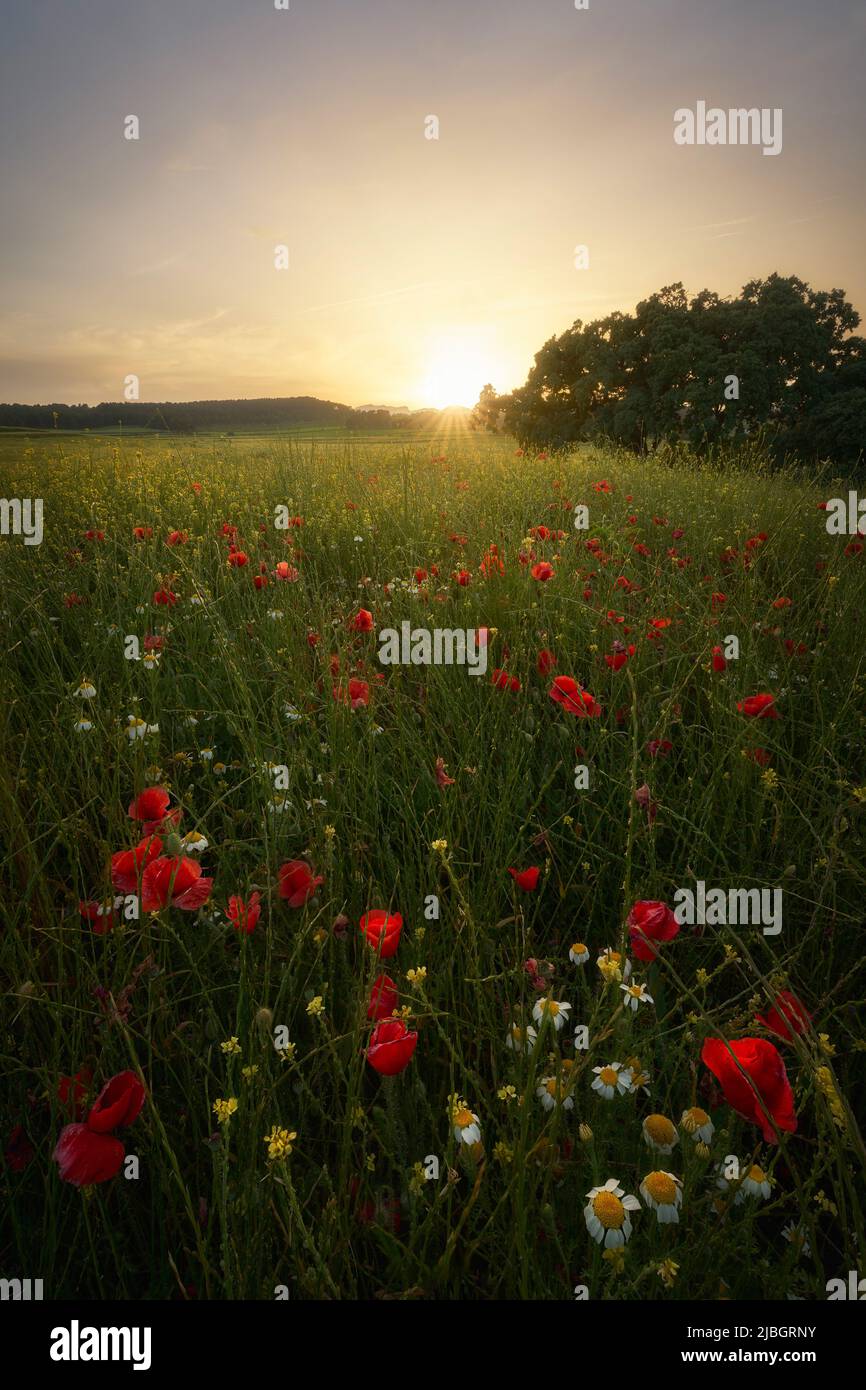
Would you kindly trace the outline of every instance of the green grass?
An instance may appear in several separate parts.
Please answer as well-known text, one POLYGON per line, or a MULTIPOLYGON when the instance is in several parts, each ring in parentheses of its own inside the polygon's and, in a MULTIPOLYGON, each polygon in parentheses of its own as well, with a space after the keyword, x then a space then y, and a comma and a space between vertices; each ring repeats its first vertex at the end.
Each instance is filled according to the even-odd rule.
POLYGON ((2 692, 2 1143, 22 1125, 34 1156, 6 1168, 0 1274, 44 1277, 46 1298, 271 1298, 280 1284, 294 1297, 567 1298, 583 1283, 592 1298, 824 1298, 826 1280, 855 1268, 864 1245, 864 1147, 854 1118, 863 1063, 864 722, 863 635, 866 555, 844 555, 846 538, 829 538, 816 505, 848 484, 769 471, 756 452, 707 464, 673 452, 646 459, 591 448, 551 460, 518 456, 512 442, 458 433, 442 439, 292 441, 277 437, 0 440, 1 495, 45 499, 43 545, 2 537, 2 692), (768 1036, 753 1019, 782 987, 796 992, 813 1014, 813 1029, 782 1049, 795 1095, 799 1129, 773 1147, 725 1104, 713 1110, 712 1157, 702 1159, 684 1130, 671 1156, 651 1155, 640 1134, 643 1116, 711 1105, 700 1050, 705 1036, 768 1036), (204 833, 211 900, 195 914, 168 908, 98 936, 79 915, 78 900, 110 896, 110 855, 137 842, 126 805, 149 783, 167 786, 188 830, 204 833), (626 943, 625 917, 636 898, 666 900, 698 878, 713 886, 784 888, 784 931, 772 939, 753 926, 683 931, 650 966, 635 965, 656 1003, 626 1016, 618 984, 604 985, 595 956, 626 943), (82 1192, 60 1181, 51 1151, 69 1115, 57 1085, 87 1067, 91 1098, 116 1071, 139 1070, 149 1099, 123 1140, 141 1169, 82 1192), (415 626, 490 627, 490 663, 521 680, 517 694, 454 667, 380 667, 375 632, 410 619, 415 626), (685 1182, 679 1225, 662 1227, 642 1209, 622 1261, 604 1259, 583 1223, 587 1191, 615 1176, 630 1194, 658 1166, 685 1182), (367 997, 380 968, 392 975, 420 1036, 414 1059, 400 1076, 380 1079, 365 1061, 367 997), (505 1049, 509 1019, 528 1019, 535 999, 526 959, 550 963, 552 992, 591 1033, 587 1052, 546 1028, 530 1056, 505 1049), (577 721, 551 699, 534 663, 544 647, 603 704, 602 717, 577 721), (716 1166, 730 1153, 763 1164, 773 1179, 771 1198, 737 1204, 716 1188, 716 1166), (398 955, 380 966, 358 932, 360 914, 379 906, 403 913, 398 955), (651 1088, 605 1102, 591 1089, 592 1067, 637 1056, 651 1088), (277 866, 305 854, 325 880, 317 896, 295 911, 277 897, 277 866), (225 917, 228 895, 258 890, 264 910, 253 935, 240 939, 225 917), (479 1116, 483 1148, 459 1152, 447 1111, 454 1092, 479 1116), (540 585, 517 556, 530 528, 543 524, 566 536, 533 543, 556 577, 540 585), (535 1088, 565 1061, 573 1110, 545 1112, 535 1088), (165 637, 157 669, 124 658, 126 635, 165 637), (270 815, 268 762, 290 768, 289 811, 270 815), (352 711, 331 693, 352 672, 370 682, 370 706, 352 711), (763 690, 776 695, 778 721, 747 721, 736 702, 763 690), (269 1164, 263 1138, 275 1124, 298 1132, 290 1159, 269 1164), (230 569, 222 523, 233 522, 251 564, 230 569), (733 632, 741 657, 713 674, 710 649, 733 632), (618 635, 638 649, 616 674, 602 660, 618 635), (521 893, 506 870, 540 867, 538 891, 521 893), (506 574, 486 579, 478 568, 491 543, 499 547, 506 574), (133 712, 160 731, 132 744, 122 728, 133 712), (766 531, 749 567, 719 559, 766 531), (273 1026, 287 1026, 294 1058, 281 1061, 271 1041, 273 1026), (374 632, 356 635, 347 624, 360 605, 374 613, 374 632), (272 527, 278 503, 306 524, 285 533, 272 527), (658 809, 653 824, 633 796, 646 782, 658 809), (781 1235, 792 1221, 808 1235, 808 1256, 781 1235), (216 1124, 214 1100, 238 1098, 228 1126, 216 1124), (415 1166, 436 1155, 441 1177, 422 1183, 415 1166), (436 564, 440 574, 414 593, 413 570, 436 564), (590 532, 574 530, 571 507, 589 504, 590 532), (273 579, 282 558, 300 570, 296 584, 273 579), (171 610, 151 604, 163 584, 180 596, 171 610), (576 762, 591 768, 588 791, 573 789, 576 762), (743 754, 758 744, 772 755, 766 770, 743 754), (569 964, 574 940, 589 945, 588 964, 569 964), (651 739, 671 740, 669 758, 648 756, 651 739), (659 641, 648 639, 650 618, 671 618, 659 641), (172 528, 188 530, 188 545, 165 546, 172 528), (74 695, 85 677, 98 689, 90 702, 74 695), (439 920, 424 920, 425 898, 436 894, 439 920), (261 592, 251 582, 262 561, 271 581, 261 592), (220 1043, 235 1036, 242 1055, 224 1055, 220 1043), (665 1259, 679 1266, 668 1283, 657 1272, 665 1259), (455 784, 437 786, 437 757, 455 784), (94 729, 75 732, 82 706, 94 729), (584 547, 598 537, 603 563, 584 547))

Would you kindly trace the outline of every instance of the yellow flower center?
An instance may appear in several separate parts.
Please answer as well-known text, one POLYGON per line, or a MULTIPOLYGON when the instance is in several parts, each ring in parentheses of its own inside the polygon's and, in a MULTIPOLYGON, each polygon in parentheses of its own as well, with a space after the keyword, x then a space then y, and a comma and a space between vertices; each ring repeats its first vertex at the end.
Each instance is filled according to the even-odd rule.
POLYGON ((603 1084, 609 1086, 616 1086, 618 1079, 618 1073, 612 1066, 604 1066, 598 1075, 603 1084))
POLYGON ((688 1132, 693 1133, 699 1128, 707 1124, 709 1120, 708 1114, 703 1110, 697 1107, 694 1107, 685 1112, 683 1119, 683 1124, 688 1132))
POLYGON ((629 987, 628 992, 631 996, 639 999, 641 997, 643 988, 641 985, 633 985, 629 987))
POLYGON ((552 1000, 546 1000, 544 1006, 549 1013, 555 1018, 559 1013, 560 1009, 559 1002, 552 1000))
POLYGON ((552 1097, 556 1097, 558 1087, 556 1077, 551 1077, 546 1080, 545 1087, 548 1094, 552 1097))
POLYGON ((572 945, 572 952, 575 954, 585 954, 586 950, 585 944, 581 942, 577 942, 572 945))
POLYGON ((607 1229, 619 1229, 623 1224, 626 1214, 622 1203, 619 1198, 609 1191, 602 1191, 596 1195, 593 1201, 593 1212, 603 1227, 607 1229))
POLYGON ((467 1108, 463 1108, 456 1113, 454 1119, 454 1124, 460 1128, 465 1128, 473 1124, 474 1118, 472 1114, 467 1108))
POLYGON ((648 1175, 644 1181, 644 1186, 653 1200, 661 1204, 671 1205, 675 1203, 677 1190, 676 1184, 670 1176, 663 1172, 657 1171, 648 1175))
POLYGON ((747 1176, 753 1181, 760 1184, 766 1181, 766 1176, 763 1170, 758 1165, 752 1165, 750 1168, 747 1176))
POLYGON ((647 1117, 644 1121, 644 1130, 652 1141, 658 1144, 668 1145, 672 1143, 676 1135, 674 1127, 670 1120, 659 1114, 654 1114, 647 1117))

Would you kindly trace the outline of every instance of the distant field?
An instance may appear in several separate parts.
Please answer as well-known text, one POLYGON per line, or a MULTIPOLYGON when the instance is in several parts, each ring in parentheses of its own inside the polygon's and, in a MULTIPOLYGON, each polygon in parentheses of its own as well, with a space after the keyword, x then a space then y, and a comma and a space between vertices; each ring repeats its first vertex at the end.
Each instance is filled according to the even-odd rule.
POLYGON ((846 480, 771 472, 756 452, 708 465, 675 450, 645 459, 592 447, 554 458, 522 456, 510 440, 472 435, 333 438, 0 435, 0 495, 44 500, 42 544, 0 537, 3 763, 0 784, 2 874, 4 1274, 44 1275, 47 1298, 348 1297, 590 1299, 826 1299, 826 1282, 862 1265, 866 1152, 857 1125, 866 1043, 863 970, 866 554, 857 538, 828 535, 819 502, 848 493, 846 480), (635 903, 665 904, 700 881, 710 888, 783 890, 780 932, 757 923, 685 925, 648 953, 635 903), (126 1149, 122 1168, 86 1135, 108 1168, 78 1189, 51 1157, 64 1126, 84 1124, 106 1081, 128 1070, 147 1093, 140 1113, 109 1131, 126 1149), (744 1117, 756 1093, 735 1063, 723 1085, 701 1058, 705 1039, 762 1039, 785 1063, 797 1129, 767 1092, 752 1121, 744 1117), (381 632, 487 629, 483 676, 458 665, 382 665, 381 632), (380 1075, 366 1058, 374 980, 386 973, 397 991, 387 1002, 418 1040, 398 1075, 380 1075), (403 916, 396 954, 379 959, 358 923, 372 910, 403 916), (602 1241, 593 1238, 588 1194, 612 1179, 640 1205, 627 1218, 602 1202, 602 1241), (674 1175, 678 1221, 663 1224, 641 1185, 654 1172, 674 1175), (127 814, 147 787, 164 788, 180 822, 127 814), (247 935, 230 918, 242 915, 257 892, 262 915, 247 935))

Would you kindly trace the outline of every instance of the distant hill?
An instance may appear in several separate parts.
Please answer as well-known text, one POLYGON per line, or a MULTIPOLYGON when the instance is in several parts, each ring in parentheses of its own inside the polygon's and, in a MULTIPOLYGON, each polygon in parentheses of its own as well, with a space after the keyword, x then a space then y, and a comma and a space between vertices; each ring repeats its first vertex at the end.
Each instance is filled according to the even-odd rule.
POLYGON ((63 429, 67 430, 128 428, 135 431, 147 430, 188 433, 217 430, 223 431, 331 426, 346 429, 366 430, 407 427, 432 422, 440 413, 434 410, 410 411, 406 406, 393 409, 379 406, 354 407, 307 396, 297 397, 215 400, 184 402, 106 402, 95 406, 52 403, 33 405, 0 403, 0 428, 63 429))

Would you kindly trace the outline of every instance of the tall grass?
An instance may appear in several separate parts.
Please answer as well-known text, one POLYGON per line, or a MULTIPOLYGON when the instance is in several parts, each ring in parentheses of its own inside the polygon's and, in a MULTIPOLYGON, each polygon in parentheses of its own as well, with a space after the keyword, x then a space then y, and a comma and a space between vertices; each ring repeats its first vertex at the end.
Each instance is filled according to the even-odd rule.
POLYGON ((6 1164, 1 1273, 44 1277, 49 1298, 272 1298, 280 1285, 293 1297, 570 1298, 581 1283, 593 1298, 817 1298, 864 1250, 863 1143, 855 1118, 863 1059, 864 699, 862 640, 866 559, 827 534, 816 502, 846 488, 732 460, 645 458, 590 448, 553 460, 518 456, 510 442, 463 435, 435 441, 52 440, 0 443, 3 496, 45 498, 44 544, 2 538, 2 679, 3 1143, 21 1125, 34 1156, 6 1164), (642 1117, 720 1101, 699 1058, 704 1037, 769 1036, 755 1020, 783 988, 804 1000, 814 1024, 783 1051, 796 1100, 798 1131, 773 1147, 725 1104, 716 1109, 710 1158, 683 1132, 671 1156, 652 1155, 641 1138, 642 1117), (126 806, 148 784, 166 785, 187 829, 205 834, 212 898, 197 914, 168 909, 96 935, 78 903, 110 896, 110 855, 137 842, 126 806), (774 939, 755 927, 685 928, 652 965, 634 967, 656 1002, 632 1015, 595 966, 604 947, 626 947, 625 917, 636 898, 666 900, 699 878, 711 886, 784 888, 784 931, 774 939), (81 1192, 60 1181, 51 1151, 71 1113, 58 1084, 87 1068, 89 1096, 127 1067, 143 1077, 149 1102, 124 1139, 141 1170, 81 1192), (685 1182, 680 1224, 663 1227, 643 1209, 622 1258, 605 1258, 583 1223, 587 1191, 615 1176, 630 1194, 652 1168, 670 1169, 685 1182), (408 619, 417 627, 490 628, 489 661, 522 683, 517 693, 455 667, 380 667, 375 632, 408 619), (371 983, 386 969, 420 1035, 413 1061, 399 1076, 379 1078, 365 1060, 371 983), (527 1055, 505 1049, 509 1023, 529 1020, 537 995, 525 963, 531 957, 591 1036, 587 1051, 547 1025, 527 1055), (604 706, 600 719, 576 720, 550 699, 535 659, 543 647, 604 706), (725 1156, 759 1162, 773 1179, 770 1199, 735 1202, 715 1181, 725 1156), (374 906, 401 912, 406 923, 397 957, 378 963, 357 929, 360 915, 374 906), (278 865, 304 855, 325 879, 317 895, 296 911, 276 895, 278 865), (591 1089, 592 1067, 638 1057, 649 1087, 607 1102, 591 1089), (239 937, 225 916, 228 895, 258 890, 265 910, 253 934, 239 937), (480 1119, 482 1148, 457 1143, 447 1107, 456 1092, 480 1119), (537 584, 518 554, 537 525, 566 533, 531 545, 556 576, 537 584), (736 703, 761 690, 775 693, 778 721, 747 721, 736 703), (542 1078, 560 1074, 574 1107, 545 1112, 535 1093, 542 1078), (164 636, 157 668, 124 657, 125 637, 164 636), (352 710, 332 692, 353 673, 370 682, 370 707, 352 710), (290 1159, 269 1163, 264 1138, 274 1124, 298 1132, 290 1159), (739 636, 741 657, 714 674, 709 653, 728 633, 739 636), (270 763, 290 768, 289 809, 275 815, 270 763), (229 568, 223 523, 233 523, 250 565, 229 568), (604 664, 616 637, 637 650, 620 672, 604 664), (522 893, 506 870, 540 867, 538 890, 522 893), (123 729, 131 713, 159 730, 131 743, 123 729), (495 543, 506 572, 485 578, 478 565, 495 543), (373 633, 353 633, 348 622, 360 606, 374 613, 373 633), (305 522, 285 533, 272 525, 278 503, 305 522), (238 1098, 229 1124, 216 1123, 214 1100, 238 1098), (287 1060, 272 1045, 279 1024, 295 1046, 287 1060), (589 505, 589 532, 573 529, 572 507, 589 505), (299 570, 297 583, 273 578, 283 558, 299 570), (172 609, 152 605, 161 586, 180 596, 172 609), (574 790, 575 764, 590 767, 589 790, 574 790), (572 942, 588 944, 588 964, 569 963, 572 942), (634 799, 643 783, 650 787, 655 819, 634 799), (764 769, 743 753, 760 744, 772 757, 764 769), (259 592, 251 579, 263 560, 271 581, 259 592), (85 677, 98 689, 90 702, 74 695, 85 677), (165 546, 172 528, 189 532, 187 545, 165 546), (651 739, 672 744, 668 757, 649 755, 651 739), (428 1155, 438 1159, 438 1179, 420 1173, 428 1155), (746 540, 767 534, 743 564, 746 540), (673 620, 652 640, 651 618, 673 620), (437 757, 454 785, 437 785, 437 757), (793 1223, 809 1246, 784 1238, 793 1223), (417 585, 415 568, 440 572, 417 585))

